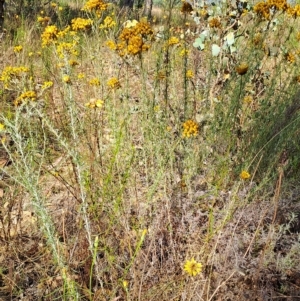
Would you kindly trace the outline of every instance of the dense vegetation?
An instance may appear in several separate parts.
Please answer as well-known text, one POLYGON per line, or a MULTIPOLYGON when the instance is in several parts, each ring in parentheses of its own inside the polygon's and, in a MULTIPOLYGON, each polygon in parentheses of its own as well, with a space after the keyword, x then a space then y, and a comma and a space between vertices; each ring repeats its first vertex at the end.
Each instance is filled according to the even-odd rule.
POLYGON ((299 28, 300 5, 282 0, 248 1, 210 1, 182 2, 167 0, 156 2, 151 18, 146 18, 138 5, 132 10, 102 0, 41 2, 26 0, 21 7, 8 0, 1 37, 0 84, 0 172, 0 297, 4 300, 239 300, 298 300, 300 295, 299 190, 299 133, 300 33, 299 28))

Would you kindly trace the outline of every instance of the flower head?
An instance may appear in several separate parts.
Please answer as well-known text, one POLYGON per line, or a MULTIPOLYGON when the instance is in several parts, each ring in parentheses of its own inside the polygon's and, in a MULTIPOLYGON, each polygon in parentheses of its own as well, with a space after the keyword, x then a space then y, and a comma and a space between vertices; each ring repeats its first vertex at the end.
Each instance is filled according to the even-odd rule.
POLYGON ((244 180, 246 180, 250 178, 250 175, 247 171, 243 170, 240 175, 240 178, 244 180))
POLYGON ((92 86, 100 86, 100 80, 97 78, 93 78, 89 81, 89 85, 92 86))
POLYGON ((82 10, 87 11, 94 11, 98 17, 100 17, 102 13, 102 12, 106 10, 108 6, 108 4, 101 0, 88 0, 85 4, 82 10))
POLYGON ((37 96, 35 91, 30 90, 28 91, 23 92, 20 96, 16 98, 14 102, 15 106, 17 106, 23 103, 24 102, 30 101, 28 100, 35 101, 37 97, 37 96))
POLYGON ((220 18, 215 17, 211 19, 210 18, 209 23, 208 21, 210 27, 213 28, 221 28, 221 23, 219 19, 220 18))
POLYGON ((83 31, 88 29, 91 28, 93 21, 90 19, 76 18, 71 21, 72 25, 71 24, 72 30, 77 31, 81 30, 83 31))
POLYGON ((104 103, 103 100, 99 99, 91 98, 89 102, 85 103, 85 106, 89 108, 100 108, 102 107, 104 103))
POLYGON ((179 38, 178 38, 174 36, 170 37, 170 39, 168 40, 168 44, 169 46, 178 44, 179 42, 179 38))
POLYGON ((116 26, 116 22, 114 21, 112 17, 108 16, 104 19, 103 24, 102 24, 98 27, 101 29, 113 28, 112 27, 116 26))
POLYGON ((17 53, 21 52, 23 50, 23 46, 19 45, 14 47, 14 52, 17 53))
POLYGON ((184 271, 185 271, 191 276, 195 276, 202 272, 202 264, 197 262, 193 257, 191 260, 187 260, 184 266, 184 271))
POLYGON ((188 14, 192 12, 193 10, 192 5, 188 2, 186 2, 184 1, 181 8, 181 12, 185 14, 188 14))
POLYGON ((198 130, 199 126, 198 125, 195 121, 191 120, 187 120, 187 121, 183 123, 183 132, 182 134, 183 138, 188 138, 192 136, 196 136, 198 134, 198 130))
POLYGON ((4 86, 5 89, 9 88, 9 85, 12 80, 20 78, 21 76, 25 76, 28 71, 29 73, 29 68, 28 68, 24 66, 15 67, 13 66, 9 66, 5 67, 0 75, 0 82, 3 82, 4 86))
POLYGON ((48 45, 52 42, 56 40, 58 36, 58 30, 56 26, 54 25, 50 25, 48 26, 47 26, 41 36, 42 42, 42 46, 44 47, 48 45))
POLYGON ((42 90, 48 89, 49 88, 53 86, 53 82, 51 81, 45 81, 42 86, 42 88, 41 86, 42 90))
POLYGON ((191 79, 194 77, 194 74, 192 70, 187 70, 186 73, 186 78, 191 79))
POLYGON ((119 80, 117 78, 113 77, 114 78, 109 79, 107 82, 108 87, 111 89, 117 89, 121 87, 119 80))
POLYGON ((248 64, 244 62, 242 63, 236 67, 236 71, 239 75, 243 75, 247 73, 248 69, 248 64))
POLYGON ((65 74, 65 75, 62 76, 62 79, 64 83, 69 83, 67 84, 71 83, 71 79, 70 76, 65 74))

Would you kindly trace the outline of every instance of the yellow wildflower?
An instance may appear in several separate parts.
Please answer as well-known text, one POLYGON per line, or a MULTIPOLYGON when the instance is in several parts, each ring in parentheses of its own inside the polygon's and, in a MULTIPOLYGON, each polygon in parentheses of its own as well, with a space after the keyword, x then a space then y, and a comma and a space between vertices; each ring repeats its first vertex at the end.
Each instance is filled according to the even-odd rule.
POLYGON ((219 19, 220 18, 214 17, 213 18, 208 21, 210 22, 208 22, 210 27, 213 28, 221 28, 221 23, 219 19))
POLYGON ((123 282, 123 286, 126 291, 128 288, 128 281, 124 280, 123 282))
POLYGON ((98 78, 94 78, 89 81, 90 86, 100 86, 100 80, 98 78))
POLYGON ((184 266, 184 271, 185 271, 191 276, 195 276, 202 272, 202 264, 197 262, 193 257, 191 260, 187 260, 184 266))
POLYGON ((243 102, 249 104, 253 102, 253 97, 250 95, 248 95, 244 97, 243 102))
POLYGON ((64 82, 69 84, 70 82, 71 84, 71 79, 69 75, 63 75, 62 79, 63 81, 64 82))
POLYGON ((54 25, 50 25, 48 26, 47 26, 41 36, 42 42, 42 46, 44 47, 48 45, 52 42, 56 40, 58 36, 58 30, 56 26, 54 25))
POLYGON ((44 90, 49 88, 53 86, 53 82, 51 81, 45 81, 42 86, 41 88, 44 90))
POLYGON ((71 59, 70 61, 69 59, 69 65, 73 67, 79 64, 76 60, 71 59))
POLYGON ((168 40, 168 44, 169 46, 178 44, 179 42, 179 38, 173 36, 169 38, 171 39, 168 40))
POLYGON ((26 74, 29 70, 28 68, 23 66, 16 67, 10 66, 8 66, 4 68, 0 76, 0 82, 1 80, 4 84, 4 88, 8 88, 10 81, 15 78, 19 78, 22 75, 26 74))
POLYGON ((190 50, 186 49, 182 49, 179 53, 179 54, 181 57, 188 56, 190 52, 190 50))
POLYGON ((111 40, 110 40, 106 42, 106 46, 108 47, 112 50, 116 50, 117 48, 117 47, 116 43, 111 40))
POLYGON ((99 27, 100 29, 111 28, 115 26, 116 24, 116 22, 111 18, 113 17, 108 16, 104 19, 103 24, 102 23, 99 27))
POLYGON ((192 12, 193 10, 192 5, 188 2, 184 1, 181 8, 181 12, 185 14, 188 14, 192 12))
POLYGON ((247 171, 243 170, 240 175, 240 178, 244 180, 251 178, 250 177, 250 175, 247 171))
POLYGON ((56 48, 58 55, 60 58, 64 58, 66 54, 68 55, 73 54, 71 55, 77 56, 78 55, 78 51, 76 50, 77 42, 75 41, 71 42, 62 42, 58 44, 56 48))
POLYGON ((199 126, 198 125, 195 121, 191 120, 187 120, 187 121, 183 123, 183 131, 182 136, 188 138, 192 136, 196 136, 198 133, 199 126))
POLYGON ((102 12, 106 10, 108 6, 108 4, 101 0, 88 0, 85 4, 82 10, 87 11, 94 11, 98 17, 100 17, 102 13, 102 12))
POLYGON ((85 106, 89 108, 100 108, 102 107, 104 102, 100 99, 91 98, 89 102, 85 103, 85 106))
POLYGON ((66 26, 65 28, 57 33, 57 37, 59 38, 63 38, 70 32, 71 26, 66 26))
POLYGON ((296 60, 295 55, 293 54, 294 53, 288 52, 285 57, 288 62, 290 63, 294 63, 296 60))
POLYGON ((36 97, 36 92, 31 90, 30 91, 26 91, 21 94, 14 102, 15 105, 17 106, 24 102, 25 101, 29 100, 34 101, 35 101, 37 96, 36 97))
POLYGON ((187 70, 186 73, 186 78, 191 79, 194 77, 194 74, 192 70, 187 70))
POLYGON ((5 125, 1 123, 0 124, 0 132, 3 131, 4 131, 5 127, 5 125))
POLYGON ((80 79, 81 79, 85 78, 85 74, 83 73, 78 73, 77 78, 80 79))
POLYGON ((253 8, 256 13, 261 17, 268 20, 270 19, 270 7, 268 3, 262 2, 258 2, 253 8))
POLYGON ((23 46, 19 45, 14 47, 14 52, 17 53, 21 52, 23 50, 23 46))
POLYGON ((44 24, 42 25, 47 25, 49 23, 50 19, 50 17, 44 16, 46 17, 38 16, 37 19, 38 22, 44 24))
POLYGON ((114 78, 109 79, 107 83, 108 87, 112 89, 117 89, 121 87, 119 80, 117 78, 113 77, 114 78))
POLYGON ((93 21, 90 19, 76 18, 71 21, 72 25, 71 26, 74 31, 85 30, 91 28, 93 21))
POLYGON ((244 62, 242 63, 236 67, 236 71, 239 75, 243 75, 247 73, 248 69, 248 64, 244 62))

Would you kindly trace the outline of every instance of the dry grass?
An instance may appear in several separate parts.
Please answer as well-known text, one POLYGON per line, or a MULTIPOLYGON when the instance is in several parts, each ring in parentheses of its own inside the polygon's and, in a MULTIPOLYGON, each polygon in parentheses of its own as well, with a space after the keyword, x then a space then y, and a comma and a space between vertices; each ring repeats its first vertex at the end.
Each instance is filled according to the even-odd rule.
MULTIPOLYGON (((4 300, 169 300, 297 300, 299 293, 299 192, 297 186, 298 165, 298 98, 294 78, 297 74, 298 56, 295 63, 288 63, 283 49, 275 58, 251 42, 254 36, 253 28, 264 28, 266 23, 257 20, 254 13, 236 30, 244 36, 237 43, 238 52, 230 55, 224 51, 219 57, 212 57, 210 50, 212 41, 207 41, 206 49, 202 52, 191 46, 195 39, 208 26, 206 21, 192 27, 198 34, 189 33, 184 17, 176 12, 176 24, 172 17, 169 24, 158 14, 155 36, 148 51, 139 56, 123 58, 106 46, 105 41, 119 37, 125 20, 119 20, 120 25, 105 32, 97 29, 77 34, 78 66, 67 67, 69 59, 76 59, 68 53, 61 59, 57 52, 57 44, 42 49, 40 36, 44 28, 39 24, 11 26, 2 42, 1 72, 6 66, 29 66, 29 76, 15 78, 9 87, 1 86, 1 124, 5 125, 1 133, 0 232, 0 297, 4 300), (194 257, 204 268, 198 276, 191 277, 183 271, 184 262, 194 257), (14 107, 13 102, 25 89, 37 91, 38 99, 14 107), (196 137, 184 138, 182 124, 189 119, 196 121, 199 127, 196 137), (245 76, 239 76, 234 69, 244 60, 250 67, 245 76), (85 104, 92 99, 103 99, 102 108, 88 108, 85 104), (110 89, 106 81, 115 76, 122 86, 118 89, 110 89), (169 47, 165 46, 172 35, 181 38, 180 43, 169 47), (54 86, 41 92, 42 83, 52 80, 54 86), (251 178, 243 180, 239 177, 242 170, 248 170, 251 178), (94 78, 100 79, 100 85, 91 86, 89 81, 94 78), (20 53, 14 52, 15 45, 24 45, 20 53), (193 70, 193 78, 187 78, 186 70, 193 70), (249 94, 253 97, 250 103, 242 101, 249 94), (187 57, 179 55, 185 50, 190 51, 187 57), (67 82, 62 79, 67 75, 71 77, 67 82)), ((290 32, 280 31, 287 50, 296 52, 296 33, 286 42, 283 37, 290 32)), ((277 40, 272 28, 261 35, 270 48, 277 40)), ((231 29, 215 29, 221 41, 231 29)), ((285 27, 289 19, 279 18, 278 31, 285 27)), ((63 25, 66 21, 58 13, 52 19, 63 25)))

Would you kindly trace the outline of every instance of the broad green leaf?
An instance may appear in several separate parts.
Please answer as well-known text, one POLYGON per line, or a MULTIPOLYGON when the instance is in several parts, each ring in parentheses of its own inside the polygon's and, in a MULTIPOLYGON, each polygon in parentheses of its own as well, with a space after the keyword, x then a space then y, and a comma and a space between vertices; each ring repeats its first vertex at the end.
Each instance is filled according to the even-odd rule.
POLYGON ((230 52, 233 53, 237 51, 237 48, 234 46, 230 46, 229 49, 230 47, 230 52))
POLYGON ((225 38, 227 42, 228 46, 229 46, 233 45, 235 41, 234 36, 234 34, 235 33, 231 32, 227 34, 225 38))
POLYGON ((196 38, 194 43, 193 44, 194 47, 196 48, 200 48, 202 50, 204 49, 204 45, 203 41, 205 40, 203 40, 199 37, 200 38, 196 38))
POLYGON ((214 56, 218 56, 220 52, 221 48, 216 44, 213 44, 212 47, 212 55, 214 56))

